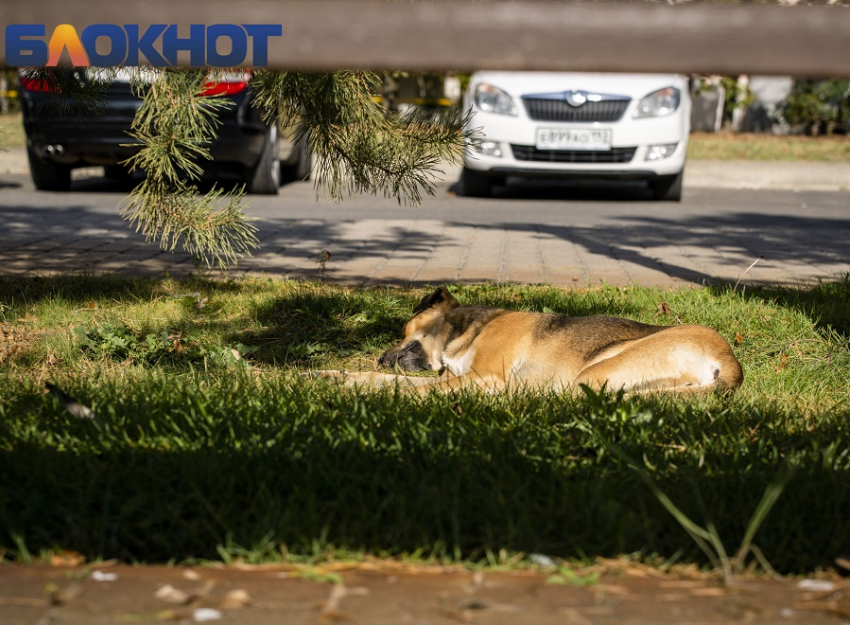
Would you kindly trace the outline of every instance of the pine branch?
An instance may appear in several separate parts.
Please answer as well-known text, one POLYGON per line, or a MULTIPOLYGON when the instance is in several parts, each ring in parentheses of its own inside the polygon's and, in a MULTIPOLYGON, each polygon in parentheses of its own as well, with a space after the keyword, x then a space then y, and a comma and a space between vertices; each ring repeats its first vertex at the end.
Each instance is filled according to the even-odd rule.
POLYGON ((215 140, 219 122, 216 112, 232 104, 221 98, 200 96, 208 75, 202 70, 167 69, 163 70, 146 70, 144 74, 137 73, 133 88, 145 97, 133 123, 131 135, 138 143, 130 144, 141 149, 127 161, 132 170, 140 169, 146 172, 146 179, 133 190, 122 209, 122 216, 136 226, 149 241, 158 241, 163 249, 173 251, 179 246, 192 255, 201 258, 209 267, 214 262, 222 268, 236 263, 257 246, 256 229, 242 209, 244 188, 229 194, 216 187, 201 197, 196 184, 204 170, 199 161, 212 159, 207 145, 215 140))
POLYGON ((33 82, 45 92, 43 106, 52 113, 59 115, 96 115, 103 109, 103 97, 108 89, 115 69, 64 69, 48 67, 21 68, 20 82, 33 82))
POLYGON ((462 130, 468 118, 456 110, 436 116, 422 110, 403 115, 385 110, 374 98, 383 81, 375 73, 346 71, 331 74, 262 70, 256 72, 252 85, 256 103, 285 126, 297 125, 299 138, 307 134, 316 161, 316 187, 338 201, 346 194, 365 193, 394 197, 401 203, 419 205, 423 192, 431 195, 435 194, 434 179, 441 174, 440 164, 443 159, 456 162, 461 156, 464 144, 469 138, 462 130))

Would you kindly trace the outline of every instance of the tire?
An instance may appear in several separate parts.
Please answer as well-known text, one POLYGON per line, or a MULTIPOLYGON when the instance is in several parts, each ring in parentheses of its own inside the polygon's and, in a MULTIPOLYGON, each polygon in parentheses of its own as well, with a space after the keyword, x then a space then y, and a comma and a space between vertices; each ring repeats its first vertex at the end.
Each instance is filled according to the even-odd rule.
POLYGON ((71 184, 71 166, 60 164, 50 161, 41 159, 34 153, 30 147, 27 147, 27 153, 32 181, 36 189, 40 191, 69 191, 71 184))
POLYGON ((474 197, 487 198, 492 196, 494 181, 492 177, 474 170, 464 168, 461 177, 461 183, 462 195, 466 197, 474 197))
POLYGON ((674 176, 661 178, 650 182, 653 198, 658 201, 680 202, 682 197, 684 169, 674 176))
POLYGON ((246 189, 248 193, 264 195, 277 195, 281 181, 281 168, 277 153, 277 126, 273 124, 269 127, 260 156, 256 164, 248 173, 246 181, 246 189))

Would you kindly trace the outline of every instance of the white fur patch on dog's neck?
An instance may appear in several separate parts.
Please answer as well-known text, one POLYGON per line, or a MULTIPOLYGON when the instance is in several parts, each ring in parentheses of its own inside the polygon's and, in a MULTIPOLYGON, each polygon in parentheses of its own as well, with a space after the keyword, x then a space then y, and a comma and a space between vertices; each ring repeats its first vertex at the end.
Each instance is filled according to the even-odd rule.
POLYGON ((469 349, 458 358, 453 358, 444 353, 441 356, 441 361, 443 366, 448 368, 451 373, 456 376, 460 376, 469 372, 474 358, 474 349, 469 349))

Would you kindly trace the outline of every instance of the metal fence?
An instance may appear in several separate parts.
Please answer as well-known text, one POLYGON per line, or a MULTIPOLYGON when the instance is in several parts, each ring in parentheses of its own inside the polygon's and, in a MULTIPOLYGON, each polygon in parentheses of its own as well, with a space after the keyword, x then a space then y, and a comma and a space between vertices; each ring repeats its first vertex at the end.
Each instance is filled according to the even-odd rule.
MULTIPOLYGON (((64 0, 4 0, 0 17, 0 66, 5 65, 5 29, 8 24, 46 24, 48 35, 56 25, 68 23, 80 30, 91 23, 126 25, 176 24, 182 33, 192 24, 282 24, 282 36, 269 40, 268 66, 279 68, 309 70, 352 68, 465 71, 474 69, 669 72, 712 74, 775 74, 818 77, 850 77, 850 9, 846 6, 771 6, 748 4, 578 4, 558 1, 474 2, 384 2, 371 0, 151 0, 142 3, 99 0, 75 3, 64 0)), ((188 54, 181 54, 179 64, 189 65, 188 54)))

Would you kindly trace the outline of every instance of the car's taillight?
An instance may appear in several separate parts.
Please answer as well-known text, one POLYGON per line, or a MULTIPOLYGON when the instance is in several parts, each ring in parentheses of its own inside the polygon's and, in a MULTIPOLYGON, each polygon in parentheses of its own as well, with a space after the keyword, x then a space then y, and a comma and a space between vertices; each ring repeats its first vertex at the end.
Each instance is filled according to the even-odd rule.
POLYGON ((205 86, 200 95, 204 96, 225 95, 225 96, 238 94, 244 90, 247 86, 247 81, 226 81, 222 82, 209 82, 205 84, 205 86))
POLYGON ((20 82, 23 88, 28 91, 36 92, 59 93, 61 90, 56 85, 45 79, 21 78, 20 82))
POLYGON ((250 69, 237 71, 215 72, 210 74, 209 78, 200 94, 202 96, 229 96, 237 94, 245 90, 253 74, 250 69))

